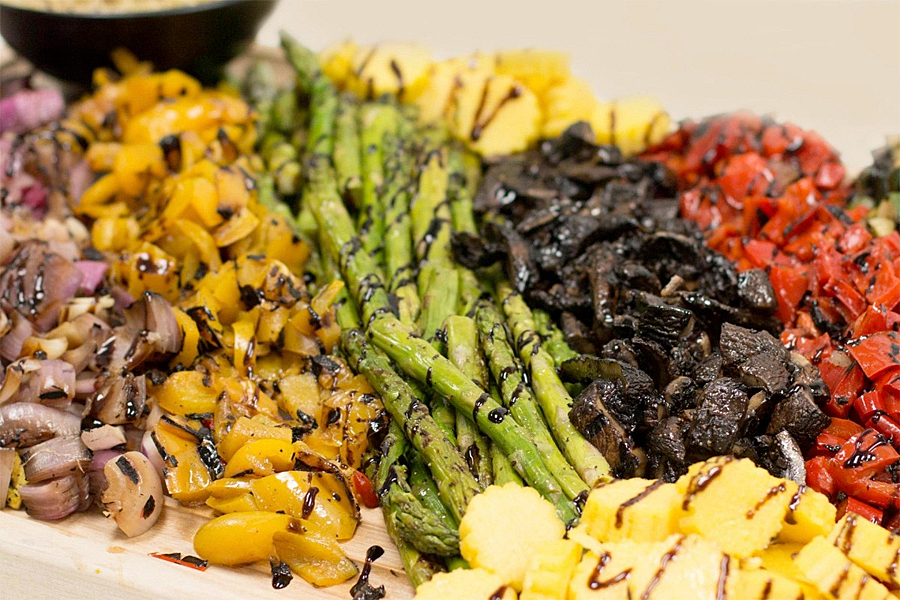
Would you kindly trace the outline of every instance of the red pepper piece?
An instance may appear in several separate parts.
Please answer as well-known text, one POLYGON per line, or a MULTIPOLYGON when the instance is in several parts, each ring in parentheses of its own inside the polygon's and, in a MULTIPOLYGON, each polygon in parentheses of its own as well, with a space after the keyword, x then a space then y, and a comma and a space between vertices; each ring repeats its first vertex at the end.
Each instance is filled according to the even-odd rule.
POLYGON ((863 225, 858 223, 849 227, 843 236, 838 241, 838 249, 845 254, 856 253, 866 248, 873 237, 863 225))
POLYGON ((900 424, 883 412, 879 411, 871 415, 865 426, 875 429, 882 434, 895 446, 900 445, 900 424))
POLYGON ((843 181, 845 176, 845 169, 840 163, 834 162, 830 162, 823 165, 819 170, 816 176, 815 181, 817 187, 828 189, 837 189, 843 181))
POLYGON ((848 332, 849 338, 857 338, 878 332, 888 330, 887 317, 888 311, 883 307, 869 306, 863 314, 858 317, 851 326, 848 332))
POLYGON ((828 459, 823 456, 818 456, 806 462, 806 484, 811 488, 830 497, 836 493, 837 489, 833 478, 828 469, 828 459))
POLYGON ((854 399, 861 393, 864 381, 863 372, 858 365, 854 363, 845 373, 836 387, 832 388, 832 395, 826 406, 826 411, 833 416, 846 417, 849 413, 854 399))
POLYGON ((842 443, 850 438, 863 432, 864 428, 856 422, 846 419, 836 418, 832 418, 830 424, 823 432, 841 439, 842 443))
POLYGON ((834 458, 835 464, 839 467, 838 472, 831 472, 840 485, 842 480, 847 481, 868 477, 882 471, 889 466, 900 460, 900 456, 884 435, 872 428, 868 428, 862 432, 848 439, 834 458))
POLYGON ((842 518, 847 512, 858 515, 876 524, 881 524, 884 517, 884 512, 880 509, 859 501, 849 496, 837 505, 837 515, 838 519, 842 518))
POLYGON ((868 378, 875 379, 880 374, 890 369, 900 368, 900 336, 895 332, 879 332, 852 342, 848 343, 848 351, 859 364, 868 378))
POLYGON ((818 456, 833 457, 840 449, 849 437, 843 437, 828 433, 827 431, 824 431, 817 436, 813 449, 812 449, 809 456, 818 456))
POLYGON ((371 482, 367 476, 362 472, 357 469, 353 474, 353 487, 355 495, 361 504, 367 508, 375 508, 379 506, 378 498, 375 493, 371 482))
POLYGON ((838 488, 849 496, 868 504, 883 508, 890 508, 888 507, 900 508, 900 484, 871 480, 873 479, 862 479, 851 482, 847 485, 842 485, 838 482, 838 488))
POLYGON ((191 556, 183 556, 179 553, 160 553, 155 552, 148 554, 152 557, 203 572, 207 570, 208 566, 208 561, 191 556))
POLYGON ((770 280, 778 301, 778 317, 785 323, 792 323, 798 306, 809 287, 809 281, 804 269, 772 266, 769 272, 770 280))
POLYGON ((856 287, 845 279, 832 279, 829 283, 824 286, 825 290, 831 292, 843 305, 847 310, 846 317, 848 321, 852 321, 865 311, 868 305, 864 296, 860 294, 856 287))
POLYGON ((856 413, 862 421, 867 421, 875 415, 879 413, 885 413, 884 405, 880 394, 876 391, 870 391, 861 395, 854 400, 854 409, 856 413))

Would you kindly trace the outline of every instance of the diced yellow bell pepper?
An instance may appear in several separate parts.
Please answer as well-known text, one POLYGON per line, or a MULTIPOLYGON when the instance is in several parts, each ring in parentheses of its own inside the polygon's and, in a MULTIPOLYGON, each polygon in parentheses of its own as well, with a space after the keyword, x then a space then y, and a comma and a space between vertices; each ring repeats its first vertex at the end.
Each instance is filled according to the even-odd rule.
POLYGON ((96 220, 91 231, 92 244, 97 249, 103 251, 120 252, 131 246, 137 239, 140 233, 140 227, 134 217, 103 217, 96 220))
POLYGON ((358 572, 356 565, 348 559, 340 546, 333 539, 308 531, 301 534, 288 531, 278 531, 273 536, 274 548, 279 558, 288 564, 292 570, 305 580, 317 586, 327 586, 339 584, 356 576, 358 572))
POLYGON ((173 308, 175 317, 182 334, 182 347, 180 352, 172 361, 172 365, 181 365, 187 367, 191 365, 198 355, 199 332, 195 321, 183 311, 178 308, 173 308))
POLYGON ((178 415, 189 415, 212 414, 215 410, 218 390, 210 386, 204 385, 205 376, 202 372, 193 370, 191 371, 181 371, 170 374, 162 385, 151 391, 162 409, 178 415))
POLYGON ((96 172, 108 172, 113 170, 116 158, 122 149, 122 144, 115 142, 95 142, 89 146, 85 154, 85 157, 91 169, 96 172))
POLYGON ((167 169, 162 150, 157 144, 127 144, 122 146, 114 160, 113 172, 122 192, 132 197, 139 197, 146 191, 152 179, 160 179, 166 175, 167 169))
POLYGON ((210 270, 217 270, 221 267, 222 263, 219 251, 211 234, 205 229, 195 222, 185 219, 180 219, 175 222, 176 228, 193 243, 199 252, 201 258, 210 270))
POLYGON ((254 369, 256 362, 256 346, 255 331, 256 327, 255 322, 248 319, 239 319, 233 323, 232 328, 234 335, 234 365, 240 375, 246 375, 254 369))
POLYGON ((315 376, 311 373, 299 373, 301 374, 287 376, 280 379, 278 385, 280 392, 278 399, 279 408, 292 417, 304 420, 298 416, 298 411, 317 420, 320 412, 321 402, 319 387, 315 376))
POLYGON ((207 488, 212 479, 208 469, 201 459, 197 447, 193 446, 172 455, 174 466, 168 465, 164 468, 165 482, 168 493, 175 499, 184 504, 195 504, 204 502, 209 494, 207 488))
POLYGON ((300 525, 296 519, 288 515, 271 512, 239 512, 222 515, 202 525, 194 537, 194 548, 198 556, 214 564, 231 566, 268 560, 276 556, 273 540, 275 532, 300 531, 300 525))
POLYGON ((225 467, 224 476, 229 478, 250 475, 264 477, 278 472, 287 471, 294 467, 293 450, 290 443, 282 440, 268 439, 250 440, 236 451, 225 467))
POLYGON ((235 422, 231 429, 218 446, 219 455, 228 463, 241 446, 252 440, 266 439, 279 440, 288 443, 292 442, 292 432, 290 428, 266 424, 246 417, 240 417, 235 422))

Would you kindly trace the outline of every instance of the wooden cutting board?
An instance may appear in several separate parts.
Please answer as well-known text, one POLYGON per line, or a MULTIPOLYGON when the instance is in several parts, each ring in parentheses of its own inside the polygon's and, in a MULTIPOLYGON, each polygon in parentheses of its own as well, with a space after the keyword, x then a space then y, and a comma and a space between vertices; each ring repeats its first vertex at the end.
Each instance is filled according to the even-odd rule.
MULTIPOLYGON (((327 588, 315 588, 297 576, 285 590, 272 589, 268 565, 237 568, 210 566, 204 573, 149 556, 152 552, 193 554, 192 539, 197 528, 214 514, 210 509, 184 507, 167 497, 165 510, 155 527, 142 536, 130 540, 120 532, 113 521, 104 518, 98 509, 74 515, 55 524, 29 518, 23 511, 0 510, 0 599, 7 600, 100 600, 113 599, 158 600, 195 598, 209 600, 236 598, 243 600, 284 600, 291 597, 309 600, 351 599, 349 591, 355 581, 327 588)), ((414 592, 404 572, 396 550, 385 531, 380 510, 363 510, 363 518, 355 537, 343 546, 350 557, 361 567, 368 547, 377 543, 385 549, 385 554, 374 563, 370 579, 372 585, 385 585, 388 600, 410 600, 414 592)))

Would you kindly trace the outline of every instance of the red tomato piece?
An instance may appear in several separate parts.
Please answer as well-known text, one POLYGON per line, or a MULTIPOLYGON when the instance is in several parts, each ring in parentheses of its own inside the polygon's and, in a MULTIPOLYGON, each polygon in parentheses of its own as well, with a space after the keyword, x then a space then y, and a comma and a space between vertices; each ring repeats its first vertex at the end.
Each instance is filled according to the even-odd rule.
POLYGON ((367 508, 375 508, 379 506, 378 498, 375 493, 371 482, 367 476, 361 471, 357 470, 353 473, 353 487, 355 495, 361 504, 367 508))

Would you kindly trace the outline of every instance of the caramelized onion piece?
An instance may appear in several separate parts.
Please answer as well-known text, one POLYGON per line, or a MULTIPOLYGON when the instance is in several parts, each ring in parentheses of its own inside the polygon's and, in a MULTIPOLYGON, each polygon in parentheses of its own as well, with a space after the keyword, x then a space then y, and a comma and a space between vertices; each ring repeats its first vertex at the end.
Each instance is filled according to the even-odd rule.
POLYGON ((0 406, 0 446, 24 448, 37 444, 56 436, 78 436, 81 428, 81 419, 79 415, 34 403, 16 402, 0 406))
POLYGON ((30 483, 18 488, 26 511, 32 517, 43 520, 59 520, 89 505, 89 496, 87 483, 83 474, 78 473, 39 483, 30 483))
POLYGON ((155 469, 148 459, 141 453, 132 451, 124 454, 106 464, 103 471, 109 485, 100 498, 107 510, 120 528, 127 536, 132 537, 142 534, 155 524, 161 513, 164 499, 162 483, 155 469))
POLYGON ((67 436, 65 437, 56 437, 36 445, 22 452, 22 458, 26 479, 30 482, 35 483, 75 473, 86 473, 91 460, 90 452, 78 436, 67 436))
POLYGON ((109 382, 92 397, 92 415, 104 423, 118 425, 134 422, 143 415, 146 399, 146 379, 144 375, 135 376, 131 373, 127 373, 109 382))

